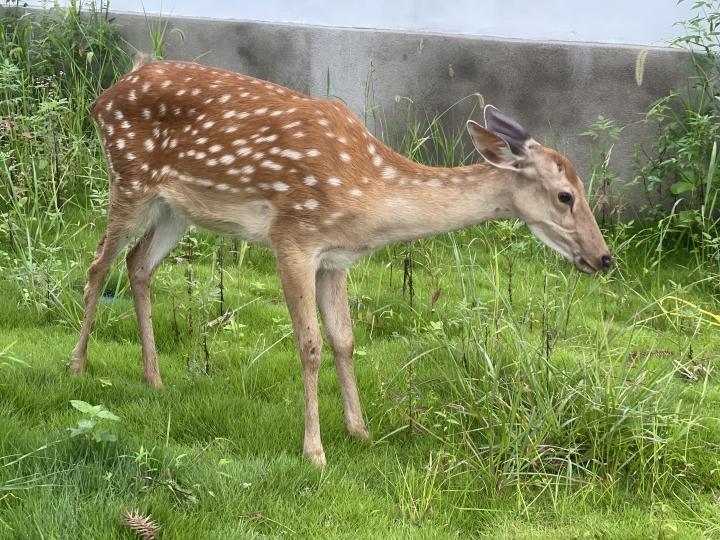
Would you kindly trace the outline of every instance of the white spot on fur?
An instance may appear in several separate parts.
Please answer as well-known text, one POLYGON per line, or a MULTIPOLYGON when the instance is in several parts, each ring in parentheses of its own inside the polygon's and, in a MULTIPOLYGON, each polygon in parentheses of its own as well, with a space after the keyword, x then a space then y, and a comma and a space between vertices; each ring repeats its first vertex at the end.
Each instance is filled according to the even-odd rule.
POLYGON ((319 205, 318 201, 314 199, 307 199, 309 200, 305 201, 304 206, 306 209, 311 210, 316 209, 319 205))
POLYGON ((260 165, 260 166, 274 170, 280 170, 283 168, 280 164, 273 162, 269 160, 264 160, 260 165))
POLYGON ((306 155, 309 157, 316 157, 320 155, 320 152, 316 149, 309 149, 308 151, 307 149, 306 155))
POLYGON ((383 161, 382 157, 378 155, 375 155, 372 159, 372 163, 375 167, 379 167, 382 165, 383 161))
POLYGON ((116 143, 116 147, 120 150, 122 150, 125 146, 125 140, 123 139, 117 139, 116 143))
POLYGON ((359 197, 362 195, 362 191, 356 188, 355 188, 350 191, 350 194, 355 197, 359 197))
POLYGON ((286 149, 280 152, 280 156, 286 157, 290 159, 297 160, 301 159, 302 155, 300 152, 294 150, 286 149))
POLYGON ((216 153, 222 150, 223 148, 222 146, 218 144, 215 144, 211 146, 208 149, 210 153, 216 153))
POLYGON ((382 175, 382 177, 387 180, 394 179, 396 176, 396 169, 390 166, 383 168, 382 175))
POLYGON ((289 188, 289 186, 283 182, 274 182, 272 186, 274 190, 280 192, 287 191, 289 188))
POLYGON ((350 162, 351 160, 351 159, 350 155, 344 152, 343 152, 339 154, 341 160, 345 162, 350 162))
POLYGON ((227 155, 223 155, 219 160, 220 162, 226 165, 228 165, 234 162, 235 161, 235 157, 229 154, 225 154, 227 155))
POLYGON ((293 128, 301 125, 301 122, 299 121, 295 121, 293 122, 292 122, 283 126, 282 128, 288 130, 286 129, 291 129, 293 128))
POLYGON ((278 139, 278 135, 274 134, 273 134, 263 137, 259 137, 256 142, 260 143, 265 142, 273 142, 277 140, 278 139))
POLYGON ((227 102, 231 99, 231 95, 227 94, 225 94, 218 99, 218 102, 222 104, 227 102))
POLYGON ((333 186, 338 186, 342 184, 342 182, 339 178, 335 177, 331 177, 327 179, 328 184, 329 184, 333 186))
POLYGON ((155 146, 155 144, 153 140, 151 139, 146 139, 144 143, 144 148, 148 151, 150 152, 154 150, 155 146))

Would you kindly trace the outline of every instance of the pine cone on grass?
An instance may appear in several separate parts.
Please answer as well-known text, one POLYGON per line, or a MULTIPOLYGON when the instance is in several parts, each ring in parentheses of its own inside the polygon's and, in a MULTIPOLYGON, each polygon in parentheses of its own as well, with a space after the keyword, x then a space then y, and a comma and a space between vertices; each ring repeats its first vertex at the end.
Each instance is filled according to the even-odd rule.
POLYGON ((122 517, 122 522, 139 536, 142 540, 155 540, 160 527, 156 522, 154 522, 151 515, 143 516, 137 509, 133 511, 125 511, 122 517))

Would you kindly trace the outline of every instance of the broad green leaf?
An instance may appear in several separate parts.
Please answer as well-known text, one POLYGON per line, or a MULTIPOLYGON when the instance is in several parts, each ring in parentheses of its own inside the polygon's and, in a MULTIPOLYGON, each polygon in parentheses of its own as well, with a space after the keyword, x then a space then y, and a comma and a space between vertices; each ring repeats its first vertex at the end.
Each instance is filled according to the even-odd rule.
POLYGON ((92 409, 92 405, 86 402, 79 400, 71 400, 70 402, 73 407, 81 412, 88 414, 92 409))
POLYGON ((695 186, 691 183, 686 181, 682 181, 674 184, 670 186, 670 192, 675 195, 678 195, 694 189, 695 186))
POLYGON ((108 410, 106 409, 105 409, 98 411, 97 416, 104 419, 115 421, 121 421, 120 417, 119 417, 108 410))
POLYGON ((78 428, 82 430, 88 431, 94 428, 96 424, 95 421, 88 419, 83 419, 78 422, 78 428))

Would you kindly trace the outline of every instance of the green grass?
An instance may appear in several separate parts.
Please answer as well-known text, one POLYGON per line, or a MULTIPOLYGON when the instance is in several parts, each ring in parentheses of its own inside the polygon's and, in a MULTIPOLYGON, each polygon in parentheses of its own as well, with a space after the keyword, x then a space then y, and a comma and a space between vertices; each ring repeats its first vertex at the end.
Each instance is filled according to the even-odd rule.
MULTIPOLYGON (((111 278, 107 291, 119 291, 117 298, 102 305, 89 351, 89 374, 74 380, 65 376, 65 365, 77 332, 59 305, 41 310, 24 303, 19 287, 7 280, 0 291, 3 306, 19 306, 0 313, 0 346, 25 365, 8 359, 1 368, 0 409, 0 537, 124 538, 121 511, 138 507, 161 523, 166 537, 302 536, 307 537, 581 537, 716 536, 717 494, 718 390, 711 376, 720 339, 697 309, 664 315, 655 299, 669 293, 718 313, 718 305, 687 268, 674 261, 643 277, 639 262, 621 256, 620 269, 609 276, 583 277, 517 230, 522 256, 515 250, 513 304, 509 306, 507 256, 501 252, 502 228, 483 226, 415 245, 415 306, 402 296, 402 247, 387 248, 351 270, 351 303, 358 349, 356 360, 360 390, 374 443, 352 441, 344 431, 339 391, 330 355, 325 353, 320 382, 320 413, 329 466, 321 471, 302 461, 302 388, 299 363, 270 253, 260 247, 249 247, 240 266, 225 266, 225 306, 238 309, 233 323, 208 332, 209 376, 199 332, 202 322, 216 318, 217 297, 201 293, 214 289, 218 273, 211 237, 200 236, 193 267, 198 299, 187 300, 186 264, 164 264, 154 287, 154 322, 165 389, 154 391, 142 385, 135 323, 124 277, 111 278), (118 442, 102 444, 67 436, 82 415, 69 405, 73 398, 105 406, 122 420, 106 428, 118 436, 118 442), (701 367, 697 383, 682 376, 675 362, 701 367), (187 336, 187 310, 194 308, 194 334, 187 336), (483 398, 505 398, 512 412, 483 398), (431 297, 439 287, 443 291, 432 312, 431 297), (554 334, 547 360, 545 332, 554 334), (472 344, 471 336, 487 339, 487 345, 472 344), (618 422, 621 409, 629 423, 618 422)), ((69 247, 85 255, 63 293, 79 303, 84 271, 98 236, 98 229, 76 237, 69 247)), ((86 215, 68 216, 67 228, 86 215)))
MULTIPOLYGON (((105 162, 87 111, 95 96, 129 65, 104 6, 81 15, 75 3, 69 10, 32 20, 3 11, 0 29, 0 306, 0 538, 132 538, 120 518, 128 509, 153 514, 165 538, 319 537, 330 538, 691 538, 720 536, 718 464, 720 392, 715 375, 720 347, 720 262, 715 225, 702 228, 699 243, 685 244, 675 215, 641 227, 610 223, 606 234, 617 263, 611 274, 582 276, 542 246, 518 222, 497 223, 381 250, 350 271, 350 300, 356 338, 356 372, 372 442, 353 441, 345 432, 338 385, 327 346, 320 375, 320 415, 328 467, 318 469, 302 460, 303 400, 300 367, 272 256, 266 249, 192 231, 158 271, 153 286, 154 324, 164 389, 154 391, 142 384, 137 329, 123 264, 119 261, 107 282, 89 349, 88 373, 72 380, 66 376, 66 363, 77 338, 87 269, 104 226, 107 189, 105 162), (413 299, 404 284, 412 267, 413 299)), ((413 159, 440 166, 472 161, 462 130, 447 130, 448 113, 423 115, 409 100, 401 100, 393 123, 369 108, 384 139, 413 159)), ((150 27, 161 51, 165 25, 150 27)), ((600 166, 593 181, 601 183, 611 176, 600 166)))

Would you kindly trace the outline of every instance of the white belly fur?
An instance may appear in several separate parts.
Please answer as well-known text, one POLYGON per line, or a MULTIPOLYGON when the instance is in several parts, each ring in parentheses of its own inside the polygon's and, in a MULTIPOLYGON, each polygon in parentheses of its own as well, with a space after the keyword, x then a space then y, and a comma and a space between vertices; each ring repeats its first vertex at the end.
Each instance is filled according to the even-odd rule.
POLYGON ((271 225, 276 215, 276 208, 268 200, 259 200, 243 201, 231 203, 219 202, 212 208, 204 207, 196 204, 192 205, 186 197, 177 197, 175 193, 163 193, 163 198, 174 208, 185 216, 191 223, 219 234, 227 235, 241 238, 245 240, 269 246, 270 242, 269 235, 271 225))
POLYGON ((324 252, 319 256, 319 264, 322 268, 331 269, 346 269, 356 262, 360 258, 368 254, 372 250, 354 250, 339 248, 335 248, 324 252))

